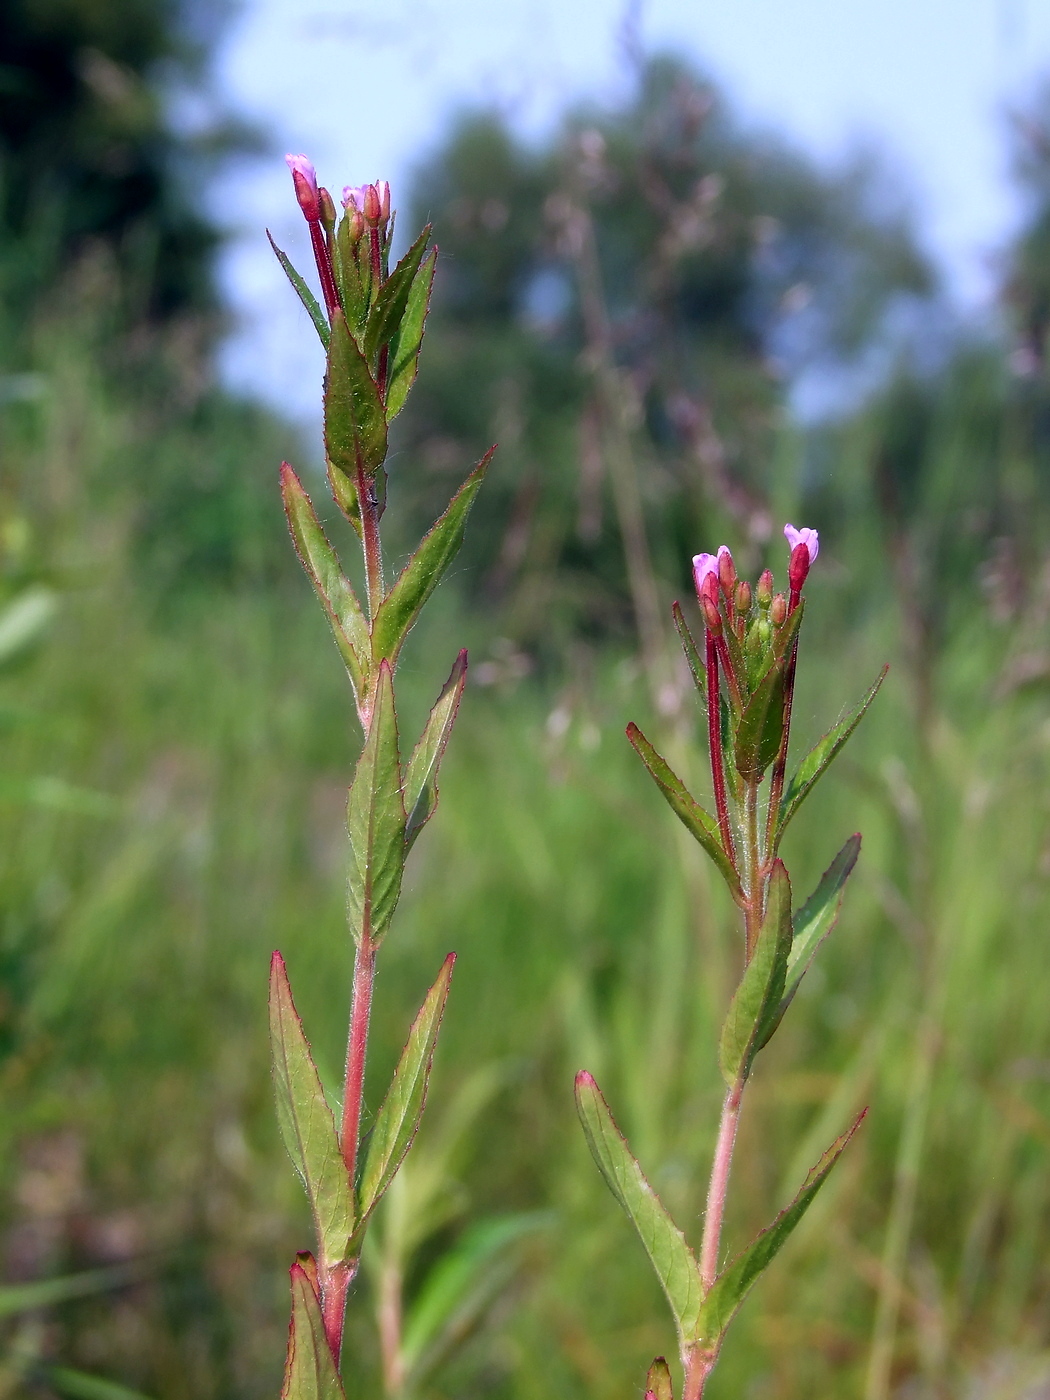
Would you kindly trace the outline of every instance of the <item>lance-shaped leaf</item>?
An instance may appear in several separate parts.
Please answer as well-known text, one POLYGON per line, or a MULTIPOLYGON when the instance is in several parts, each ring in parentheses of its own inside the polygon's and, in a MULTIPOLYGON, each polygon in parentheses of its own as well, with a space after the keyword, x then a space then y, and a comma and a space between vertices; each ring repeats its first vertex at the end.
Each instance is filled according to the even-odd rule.
POLYGON ((627 736, 672 809, 718 867, 736 903, 743 903, 743 894, 737 872, 722 846, 717 825, 705 810, 697 804, 680 779, 654 748, 634 722, 627 726, 627 736))
POLYGON ((404 312, 399 325, 391 340, 388 361, 387 398, 386 402, 388 422, 393 419, 403 406, 416 376, 421 344, 428 312, 438 250, 434 247, 423 261, 412 282, 404 312))
POLYGON ((731 1087, 740 1079, 748 1078, 755 1054, 771 1033, 770 1024, 778 1012, 783 995, 792 936, 790 882, 784 864, 779 859, 774 862, 768 885, 765 913, 753 951, 730 1005, 723 1028, 720 1045, 720 1066, 727 1085, 731 1087))
POLYGON ((851 712, 825 736, 806 756, 789 782, 780 803, 777 840, 823 773, 848 740, 867 711, 885 678, 889 668, 885 666, 859 706, 851 712))
POLYGON ((299 479, 289 464, 283 462, 281 470, 281 490, 290 530, 301 561, 325 610, 337 644, 358 697, 363 699, 368 687, 367 668, 370 664, 370 639, 368 626, 352 586, 342 573, 337 556, 328 541, 314 511, 312 504, 299 479))
POLYGON ((276 244, 268 229, 266 235, 281 266, 311 319, 325 350, 329 350, 330 338, 330 330, 324 314, 319 304, 303 278, 296 270, 287 256, 276 244))
POLYGON ((428 225, 400 260, 380 289, 374 305, 369 315, 362 348, 370 361, 375 357, 379 349, 390 341, 403 320, 414 280, 422 262, 432 226, 428 225))
POLYGON ((405 769, 403 789, 404 806, 407 814, 406 845, 410 847, 436 808, 438 800, 437 772, 455 720, 466 679, 467 669, 467 651, 462 649, 431 712, 424 730, 405 769))
POLYGON ((657 1357, 647 1372, 645 1400, 673 1400, 673 1388, 670 1370, 664 1357, 657 1357))
POLYGON ((635 1226, 671 1306, 680 1338, 692 1337, 696 1330, 703 1293, 698 1265, 687 1243, 647 1181, 618 1128, 596 1083, 590 1073, 582 1072, 576 1076, 575 1087, 577 1108, 592 1155, 611 1190, 635 1226))
POLYGON ((468 514, 483 480, 495 448, 493 447, 484 456, 453 498, 448 508, 433 526, 403 570, 377 611, 373 627, 373 658, 378 663, 382 658, 394 662, 407 634, 461 546, 468 514))
POLYGON ((348 916, 355 943, 376 948, 388 926, 400 893, 405 856, 404 841, 406 818, 402 796, 397 729, 390 664, 382 662, 377 679, 371 720, 349 793, 347 815, 350 849, 347 897, 348 916))
POLYGON ((424 1109, 432 1062, 455 960, 455 953, 449 953, 414 1022, 390 1086, 377 1115, 370 1137, 360 1183, 360 1225, 364 1223, 390 1184, 414 1139, 424 1109))
POLYGON ((279 952, 274 952, 271 965, 269 1001, 270 1042, 278 1121, 287 1150, 305 1186, 325 1267, 344 1261, 354 1225, 353 1193, 340 1149, 334 1117, 328 1106, 292 996, 285 965, 279 952))
POLYGON ((786 674, 788 663, 786 653, 797 634, 804 609, 799 605, 774 641, 772 662, 754 689, 744 708, 735 730, 733 750, 736 769, 747 781, 757 781, 778 755, 783 737, 786 674))
POLYGON ((672 606, 672 616, 696 687, 706 708, 706 672, 705 665, 679 603, 675 601, 672 606))
POLYGON ((297 1261, 290 1270, 292 1302, 292 1311, 281 1400, 345 1400, 345 1395, 334 1359, 326 1338, 322 1313, 317 1295, 304 1269, 297 1261))
POLYGON ((327 455, 333 467, 355 481, 359 464, 366 476, 374 474, 385 458, 387 449, 387 430, 382 398, 365 358, 349 330, 342 312, 338 308, 333 315, 324 400, 324 436, 327 455))
POLYGON ((717 1351, 727 1328, 747 1293, 782 1247, 800 1221, 866 1114, 865 1108, 846 1133, 836 1140, 809 1174, 796 1198, 752 1244, 719 1275, 704 1299, 693 1340, 708 1350, 717 1351))
POLYGON ((774 1033, 796 992, 817 950, 837 921, 843 898, 845 883, 856 863, 861 845, 861 835, 855 834, 849 838, 822 877, 815 891, 801 908, 794 914, 791 950, 788 956, 784 990, 777 1012, 768 1025, 761 1042, 757 1048, 761 1049, 774 1033))

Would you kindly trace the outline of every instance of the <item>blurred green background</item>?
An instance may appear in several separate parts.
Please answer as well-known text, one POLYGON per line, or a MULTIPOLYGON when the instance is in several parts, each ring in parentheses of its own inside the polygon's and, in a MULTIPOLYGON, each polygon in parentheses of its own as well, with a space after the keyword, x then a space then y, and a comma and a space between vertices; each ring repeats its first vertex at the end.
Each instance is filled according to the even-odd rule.
MULTIPOLYGON (((764 1226, 860 1104, 872 1106, 863 1133, 734 1328, 710 1394, 728 1397, 1037 1397, 1050 1394, 1050 712, 1050 501, 1050 108, 1035 104, 1013 130, 1030 218, 1001 260, 1001 319, 994 335, 945 318, 936 274, 875 159, 829 177, 794 149, 741 127, 725 97, 682 62, 640 61, 635 95, 617 111, 574 109, 547 143, 523 145, 497 115, 468 113, 436 139, 414 188, 401 195, 403 230, 431 217, 443 256, 422 371, 392 458, 389 553, 402 556, 490 441, 501 447, 455 572, 409 645, 401 671, 404 726, 416 729, 461 645, 471 646, 472 680, 446 764, 439 815, 414 854, 408 891, 381 963, 369 1098, 374 1108, 416 1007, 449 947, 460 955, 424 1128, 378 1231, 351 1309, 349 1395, 383 1394, 374 1311, 384 1285, 404 1293, 409 1393, 422 1396, 609 1397, 639 1393, 646 1365, 674 1339, 642 1252, 589 1158, 571 1106, 572 1073, 594 1071, 652 1180, 694 1238, 721 1094, 714 1043, 740 955, 732 913, 622 738, 629 718, 701 768, 688 680, 671 657, 670 601, 689 598, 689 556, 728 540, 743 570, 786 569, 783 519, 820 527, 796 709, 796 744, 822 734, 889 660, 894 669, 871 715, 789 837, 788 862, 803 897, 853 829, 865 839, 841 923, 754 1082, 733 1184, 730 1245, 764 1226), (865 386, 818 420, 792 412, 791 387, 802 367, 860 366, 865 386)), ((342 668, 284 532, 275 479, 282 455, 310 467, 318 453, 272 410, 230 396, 212 370, 223 321, 211 265, 218 237, 190 192, 216 162, 259 139, 230 120, 190 143, 169 127, 159 76, 192 82, 207 52, 187 39, 174 0, 9 0, 0 19, 0 1213, 0 1396, 246 1400, 276 1394, 283 1356, 287 1263, 309 1240, 308 1217, 271 1112, 264 1002, 269 951, 282 948, 324 1075, 338 1080, 350 960, 343 920, 342 805, 357 742, 342 668)))

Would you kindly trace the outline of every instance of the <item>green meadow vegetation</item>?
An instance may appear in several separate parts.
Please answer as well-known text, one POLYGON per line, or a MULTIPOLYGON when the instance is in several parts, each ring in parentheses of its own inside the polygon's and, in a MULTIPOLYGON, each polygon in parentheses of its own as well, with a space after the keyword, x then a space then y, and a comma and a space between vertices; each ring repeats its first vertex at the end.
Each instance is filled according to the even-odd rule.
MULTIPOLYGON (((722 1092, 715 1046, 740 963, 731 904, 658 796, 623 734, 629 720, 703 766, 689 679, 672 662, 671 600, 692 609, 689 556, 727 541, 749 570, 785 572, 784 517, 820 527, 795 710, 795 751, 818 738, 889 661, 892 671, 868 718, 784 844, 794 874, 811 888, 852 830, 864 839, 840 921, 753 1081, 726 1229, 731 1250, 753 1237, 864 1103, 866 1124, 728 1338, 711 1397, 1022 1400, 1050 1386, 1050 570, 1050 389, 1046 352, 1050 165, 1038 140, 1019 149, 1030 217, 1004 265, 1002 319, 994 335, 949 327, 925 355, 891 340, 901 316, 937 321, 937 280, 873 163, 831 177, 733 120, 722 97, 677 63, 648 65, 633 108, 571 114, 548 149, 523 148, 494 117, 474 117, 448 132, 403 203, 433 220, 443 259, 419 383, 391 463, 392 538, 414 539, 485 447, 502 442, 454 574, 409 640, 398 678, 405 731, 417 732, 457 647, 470 647, 471 678, 442 773, 440 812, 417 846, 379 976, 366 1104, 374 1113, 412 1017, 450 947, 459 955, 422 1130, 372 1233, 347 1326, 348 1396, 613 1398, 674 1341, 639 1244, 590 1160, 571 1099, 574 1072, 591 1069, 670 1211, 696 1242, 722 1092), (791 413, 791 390, 847 367, 862 386, 817 421, 791 413), (375 1312, 392 1287, 405 1306, 399 1389, 384 1375, 375 1312)), ((273 408, 233 401, 213 380, 207 230, 167 211, 150 245, 151 208, 106 204, 87 231, 56 217, 77 181, 53 170, 27 205, 9 195, 21 136, 4 106, 0 433, 0 1395, 118 1400, 249 1400, 278 1393, 287 1315, 287 1259, 309 1242, 309 1218, 275 1122, 265 1026, 269 954, 283 949, 326 1088, 338 1094, 352 955, 345 925, 344 804, 357 744, 343 668, 284 531, 276 469, 286 456, 322 494, 318 465, 273 408)), ((68 119, 96 141, 147 139, 163 114, 113 97, 96 62, 96 126, 74 107, 68 119)), ((111 33, 74 36, 144 84, 168 31, 142 23, 129 53, 111 33)))

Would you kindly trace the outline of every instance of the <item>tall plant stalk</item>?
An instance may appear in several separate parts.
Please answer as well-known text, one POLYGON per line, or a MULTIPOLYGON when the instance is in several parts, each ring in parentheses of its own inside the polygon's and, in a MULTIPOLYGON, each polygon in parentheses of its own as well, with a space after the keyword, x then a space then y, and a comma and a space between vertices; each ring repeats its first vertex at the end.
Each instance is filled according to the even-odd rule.
POLYGON ((395 1074, 365 1140, 362 1130, 368 1044, 377 957, 397 906, 407 854, 437 805, 436 777, 465 684, 467 659, 461 651, 411 754, 403 755, 396 714, 394 674, 404 640, 462 543, 466 519, 492 453, 477 465, 389 588, 384 577, 380 523, 385 503, 388 430, 415 380, 436 261, 427 226, 392 270, 389 266, 392 221, 387 183, 345 188, 341 217, 305 156, 288 157, 298 201, 308 224, 324 309, 281 249, 273 249, 307 310, 325 350, 324 443, 331 494, 361 546, 366 592, 362 607, 294 470, 285 462, 280 483, 293 542, 328 619, 351 685, 364 740, 348 795, 348 922, 355 949, 342 1105, 337 1119, 327 1103, 294 1002, 283 957, 274 952, 270 979, 270 1030, 278 1114, 284 1140, 306 1188, 316 1231, 316 1251, 300 1253, 291 1269, 292 1310, 282 1400, 343 1400, 341 1370, 345 1310, 369 1221, 413 1142, 420 1120, 455 957, 449 953, 413 1024, 395 1074))
MULTIPOLYGON (((740 913, 742 972, 722 1030, 718 1059, 726 1088, 709 1181, 699 1252, 696 1256, 644 1177, 591 1074, 583 1070, 576 1078, 577 1107, 595 1162, 637 1229, 670 1303, 677 1330, 683 1400, 701 1400, 731 1321, 747 1293, 793 1231, 859 1125, 863 1113, 825 1153, 788 1207, 732 1262, 723 1266, 723 1225, 743 1102, 756 1057, 774 1034, 818 948, 837 920, 846 881, 860 852, 859 834, 847 839, 808 901, 794 908, 790 878, 778 852, 784 832, 813 787, 856 728, 882 683, 884 670, 859 706, 820 741, 787 781, 791 715, 803 605, 802 590, 819 547, 816 531, 789 526, 788 593, 774 594, 773 576, 766 570, 754 587, 739 579, 728 547, 692 561, 705 634, 701 650, 676 603, 674 618, 708 721, 708 753, 715 814, 706 812, 635 724, 628 726, 628 737, 675 813, 718 868, 740 913)), ((674 1400, 670 1368, 661 1356, 648 1371, 647 1400, 674 1400)))

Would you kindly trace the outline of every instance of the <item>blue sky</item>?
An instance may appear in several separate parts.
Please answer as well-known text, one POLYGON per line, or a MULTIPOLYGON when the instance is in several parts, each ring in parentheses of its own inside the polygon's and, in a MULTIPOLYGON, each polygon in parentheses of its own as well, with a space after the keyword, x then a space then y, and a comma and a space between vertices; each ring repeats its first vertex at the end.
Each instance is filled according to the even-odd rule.
POLYGON ((620 35, 629 15, 645 48, 681 51, 722 83, 742 118, 759 126, 772 126, 829 165, 841 159, 858 140, 874 140, 885 149, 913 201, 923 234, 960 302, 978 309, 989 293, 995 254, 1019 216, 1008 173, 1005 114, 1029 95, 1040 74, 1050 75, 1050 0, 634 0, 346 0, 246 0, 221 49, 216 76, 225 99, 272 135, 278 158, 240 171, 223 191, 223 217, 235 234, 223 266, 224 285, 238 326, 223 359, 228 379, 284 404, 295 416, 312 417, 320 371, 316 344, 262 237, 266 225, 291 252, 305 254, 305 236, 279 154, 286 150, 308 152, 331 188, 385 176, 401 188, 420 152, 437 139, 457 106, 494 102, 526 133, 541 135, 568 101, 583 94, 614 100, 629 82, 620 35))

